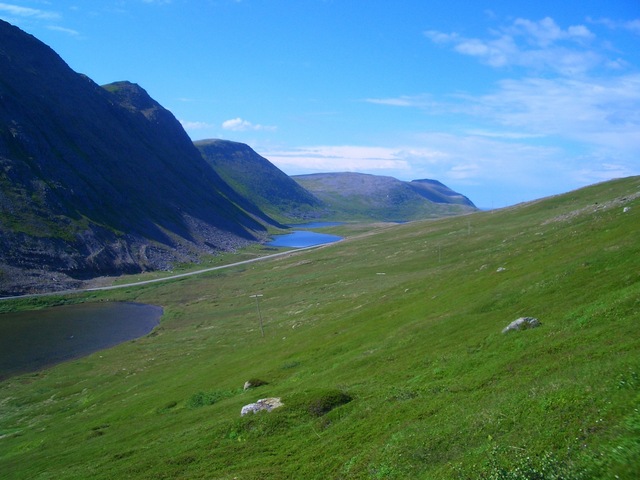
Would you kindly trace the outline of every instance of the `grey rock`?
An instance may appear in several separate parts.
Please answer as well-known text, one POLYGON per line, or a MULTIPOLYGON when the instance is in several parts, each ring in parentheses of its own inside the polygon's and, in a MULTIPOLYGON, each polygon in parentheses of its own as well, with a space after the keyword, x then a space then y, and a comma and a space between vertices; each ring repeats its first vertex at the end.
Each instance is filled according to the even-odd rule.
POLYGON ((256 402, 243 406, 241 410, 241 416, 251 413, 257 413, 261 411, 265 411, 269 412, 284 405, 280 398, 274 397, 268 398, 260 399, 256 402))
POLYGON ((537 327, 541 325, 541 322, 537 318, 531 317, 521 317, 510 323, 510 324, 502 330, 502 333, 506 333, 510 331, 516 331, 528 329, 537 327))

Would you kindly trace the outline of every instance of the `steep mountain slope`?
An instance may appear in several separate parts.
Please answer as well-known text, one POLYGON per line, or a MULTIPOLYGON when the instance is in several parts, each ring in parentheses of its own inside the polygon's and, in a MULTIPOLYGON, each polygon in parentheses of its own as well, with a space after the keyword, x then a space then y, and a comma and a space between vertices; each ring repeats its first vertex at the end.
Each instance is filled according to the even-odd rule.
POLYGON ((0 291, 6 293, 32 290, 45 283, 48 288, 63 288, 77 283, 74 279, 168 267, 174 261, 194 258, 204 251, 227 250, 254 240, 266 230, 261 221, 270 220, 254 206, 251 216, 238 206, 239 197, 228 199, 235 194, 203 159, 173 115, 158 104, 139 86, 124 82, 101 88, 89 79, 72 71, 56 53, 38 40, 5 22, 0 21, 0 291))
POLYGON ((321 201, 302 187, 274 165, 245 144, 230 141, 215 139, 209 139, 195 142, 203 157, 222 178, 238 192, 272 216, 280 219, 285 222, 298 221, 311 218, 316 218, 326 213, 321 201))
POLYGON ((465 205, 475 207, 475 205, 465 196, 452 190, 448 187, 437 180, 425 179, 409 181, 408 185, 416 192, 428 200, 435 203, 456 204, 465 205))
POLYGON ((325 173, 321 174, 299 175, 292 178, 328 205, 336 219, 372 219, 390 221, 405 221, 439 217, 470 212, 476 209, 472 202, 465 197, 449 189, 439 182, 428 180, 417 180, 410 183, 401 181, 391 177, 354 173, 325 173))

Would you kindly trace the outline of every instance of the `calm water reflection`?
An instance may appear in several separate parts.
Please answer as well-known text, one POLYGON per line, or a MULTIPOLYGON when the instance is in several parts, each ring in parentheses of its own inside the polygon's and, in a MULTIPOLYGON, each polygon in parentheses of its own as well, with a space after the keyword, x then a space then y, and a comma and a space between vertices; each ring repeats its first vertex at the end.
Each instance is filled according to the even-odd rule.
POLYGON ((32 371, 67 360, 83 356, 148 334, 158 324, 163 311, 161 307, 135 303, 106 302, 55 307, 43 310, 5 314, 0 314, 0 379, 19 373, 32 371))

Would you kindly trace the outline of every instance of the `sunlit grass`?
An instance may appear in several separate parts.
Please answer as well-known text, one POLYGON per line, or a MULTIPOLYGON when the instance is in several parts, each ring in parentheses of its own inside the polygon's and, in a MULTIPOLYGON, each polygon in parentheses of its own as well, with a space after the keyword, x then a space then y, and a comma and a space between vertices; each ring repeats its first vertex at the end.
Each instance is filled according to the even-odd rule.
POLYGON ((162 305, 166 310, 160 326, 149 336, 41 372, 15 377, 0 384, 0 470, 6 478, 435 478, 637 478, 640 472, 640 337, 637 332, 640 308, 639 178, 632 178, 513 208, 441 220, 378 228, 334 245, 164 283, 89 294, 88 300, 130 300, 162 305), (286 406, 272 412, 240 417, 241 406, 266 397, 280 397, 286 406), (543 323, 540 328, 502 335, 503 327, 520 316, 534 316, 543 323), (265 334, 262 338, 253 294, 259 293, 265 334), (267 384, 244 391, 244 381, 257 377, 267 384))

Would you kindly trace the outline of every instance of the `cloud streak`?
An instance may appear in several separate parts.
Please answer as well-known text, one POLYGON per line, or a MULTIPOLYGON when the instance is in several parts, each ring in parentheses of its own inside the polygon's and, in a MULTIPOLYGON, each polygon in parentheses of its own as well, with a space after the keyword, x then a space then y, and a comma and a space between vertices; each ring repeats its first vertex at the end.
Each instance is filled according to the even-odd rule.
POLYGON ((73 29, 57 26, 49 26, 46 28, 52 31, 55 31, 67 34, 71 36, 77 36, 81 34, 77 31, 73 29))
POLYGON ((211 124, 204 122, 195 121, 179 120, 182 126, 186 130, 202 130, 216 128, 216 125, 211 124))
POLYGON ((61 18, 61 15, 55 12, 48 11, 26 7, 19 6, 11 4, 0 3, 0 11, 13 16, 27 18, 31 18, 43 20, 57 20, 61 18))

